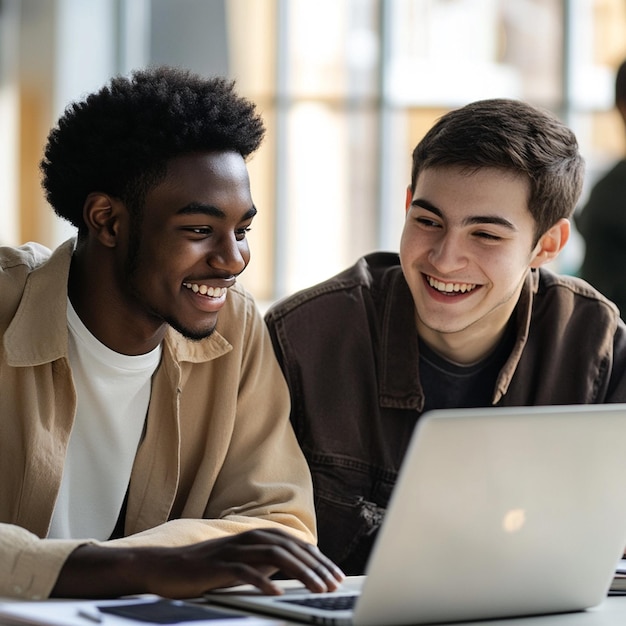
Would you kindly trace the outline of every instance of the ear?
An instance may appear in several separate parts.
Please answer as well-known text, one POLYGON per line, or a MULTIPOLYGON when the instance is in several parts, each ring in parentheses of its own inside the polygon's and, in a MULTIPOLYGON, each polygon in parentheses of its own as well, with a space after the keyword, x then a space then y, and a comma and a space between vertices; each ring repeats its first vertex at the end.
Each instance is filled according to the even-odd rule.
POLYGON ((570 221, 565 218, 561 218, 550 228, 543 234, 536 245, 530 267, 537 268, 555 259, 568 241, 570 234, 570 221))
POLYGON ((408 185, 406 190, 405 207, 405 213, 409 213, 408 212, 410 208, 413 197, 413 191, 410 185, 408 185))
POLYGON ((90 235, 99 240, 101 244, 107 247, 114 247, 117 245, 120 228, 121 218, 126 210, 123 204, 118 200, 112 198, 106 194, 98 192, 93 192, 88 195, 83 208, 83 218, 88 228, 90 235))

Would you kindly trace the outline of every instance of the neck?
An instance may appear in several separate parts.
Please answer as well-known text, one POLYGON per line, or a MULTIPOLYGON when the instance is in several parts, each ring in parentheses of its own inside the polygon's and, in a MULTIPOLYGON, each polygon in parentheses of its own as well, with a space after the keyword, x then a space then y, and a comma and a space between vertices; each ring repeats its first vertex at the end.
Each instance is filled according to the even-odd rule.
POLYGON ((466 333, 436 333, 425 327, 418 321, 418 333, 420 337, 429 348, 451 363, 463 366, 470 366, 488 357, 497 347, 506 331, 506 324, 495 333, 491 332, 488 340, 483 337, 468 337, 466 333))
POLYGON ((73 307, 83 323, 98 340, 112 350, 124 355, 136 355, 148 353, 162 343, 168 325, 161 321, 139 318, 129 305, 116 285, 111 263, 83 245, 75 251, 71 265, 68 286, 68 295, 73 307))

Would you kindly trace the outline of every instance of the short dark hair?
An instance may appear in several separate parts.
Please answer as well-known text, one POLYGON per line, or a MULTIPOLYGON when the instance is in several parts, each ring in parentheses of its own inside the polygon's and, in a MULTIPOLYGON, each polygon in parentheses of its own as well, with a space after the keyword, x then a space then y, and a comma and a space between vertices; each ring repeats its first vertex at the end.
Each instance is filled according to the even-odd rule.
POLYGON ((82 101, 70 104, 49 135, 40 167, 43 175, 42 184, 48 201, 56 213, 84 232, 83 207, 88 194, 95 191, 104 192, 122 200, 132 212, 141 213, 146 193, 165 176, 168 161, 177 156, 198 151, 236 151, 245 159, 259 147, 265 132, 264 124, 253 103, 237 95, 234 90, 234 82, 221 77, 205 78, 182 69, 163 66, 134 72, 129 77, 119 76, 112 78, 108 84, 82 101))
POLYGON ((507 99, 489 99, 474 102, 443 115, 427 133, 413 151, 411 185, 414 190, 419 173, 426 168, 436 166, 460 166, 470 171, 485 167, 497 168, 526 176, 530 183, 528 206, 536 224, 535 241, 561 218, 571 216, 582 190, 584 175, 584 161, 578 150, 575 134, 552 113, 517 100, 507 99))

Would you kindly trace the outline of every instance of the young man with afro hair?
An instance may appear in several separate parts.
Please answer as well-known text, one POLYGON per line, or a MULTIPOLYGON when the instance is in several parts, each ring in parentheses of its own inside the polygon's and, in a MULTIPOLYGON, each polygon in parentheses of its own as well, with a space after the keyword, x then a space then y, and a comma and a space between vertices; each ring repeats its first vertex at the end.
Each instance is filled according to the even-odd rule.
POLYGON ((236 280, 251 258, 246 236, 257 210, 251 197, 246 160, 261 144, 265 128, 253 104, 235 94, 233 84, 221 78, 207 79, 185 71, 162 67, 112 79, 107 86, 68 107, 49 136, 41 166, 46 197, 56 213, 77 227, 77 236, 51 252, 38 244, 0 248, 0 595, 25 598, 64 597, 106 597, 147 592, 173 597, 194 597, 217 587, 249 582, 267 593, 279 593, 270 576, 278 570, 318 592, 336 588, 343 575, 315 546, 315 523, 310 475, 289 423, 289 395, 264 325, 252 299, 236 280))

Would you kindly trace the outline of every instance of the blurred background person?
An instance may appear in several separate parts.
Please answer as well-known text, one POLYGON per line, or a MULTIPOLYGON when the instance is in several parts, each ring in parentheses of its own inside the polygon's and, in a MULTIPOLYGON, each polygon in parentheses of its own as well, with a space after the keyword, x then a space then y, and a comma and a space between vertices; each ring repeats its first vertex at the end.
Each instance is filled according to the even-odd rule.
MULTIPOLYGON (((618 162, 595 183, 583 208, 576 216, 576 225, 585 242, 585 253, 579 275, 592 284, 619 307, 623 319, 626 312, 626 154, 618 162)), ((626 59, 618 68, 615 81, 615 107, 626 129, 626 59)))

